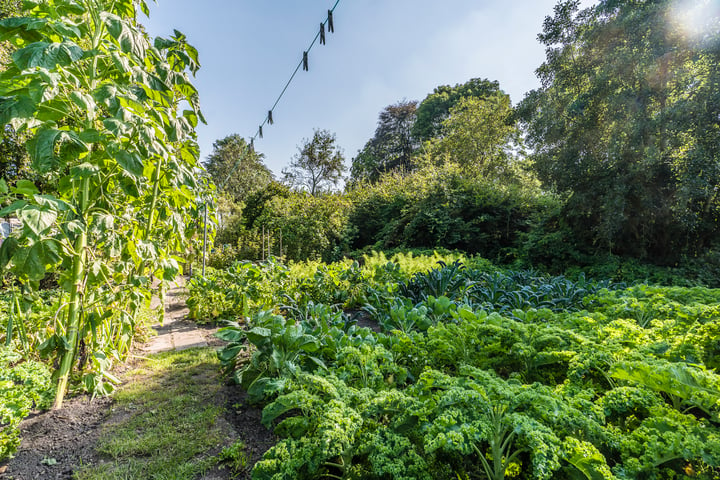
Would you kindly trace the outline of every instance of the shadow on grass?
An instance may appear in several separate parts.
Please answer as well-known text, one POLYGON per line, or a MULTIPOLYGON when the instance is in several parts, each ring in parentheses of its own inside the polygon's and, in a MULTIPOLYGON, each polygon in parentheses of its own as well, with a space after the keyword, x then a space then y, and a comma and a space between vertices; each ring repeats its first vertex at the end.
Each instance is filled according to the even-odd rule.
POLYGON ((114 395, 115 401, 113 411, 97 446, 97 452, 102 459, 100 463, 83 467, 75 474, 78 480, 154 479, 161 480, 186 480, 200 477, 212 471, 212 479, 230 478, 227 473, 218 470, 216 457, 223 447, 233 443, 235 432, 223 419, 225 399, 221 393, 222 383, 218 376, 219 369, 214 350, 207 348, 155 354, 144 361, 134 370, 126 373, 126 384, 114 395))

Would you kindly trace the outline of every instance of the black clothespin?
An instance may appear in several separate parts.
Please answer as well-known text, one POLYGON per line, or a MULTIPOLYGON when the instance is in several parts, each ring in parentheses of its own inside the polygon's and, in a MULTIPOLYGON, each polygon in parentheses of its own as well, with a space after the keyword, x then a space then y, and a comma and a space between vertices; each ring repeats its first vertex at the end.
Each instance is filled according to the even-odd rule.
POLYGON ((268 124, 272 125, 274 123, 273 118, 273 111, 269 109, 267 117, 268 123, 268 124))
POLYGON ((320 26, 320 43, 321 45, 325 45, 326 43, 325 32, 325 28, 324 23, 321 23, 320 26))
POLYGON ((309 70, 308 53, 309 52, 305 51, 303 53, 303 69, 304 71, 308 71, 309 70))
POLYGON ((259 126, 259 132, 258 130, 259 136, 259 138, 263 139, 263 131, 262 126, 263 125, 259 126))
POLYGON ((332 10, 328 10, 328 17, 327 21, 328 25, 328 31, 332 33, 334 33, 333 13, 332 10))

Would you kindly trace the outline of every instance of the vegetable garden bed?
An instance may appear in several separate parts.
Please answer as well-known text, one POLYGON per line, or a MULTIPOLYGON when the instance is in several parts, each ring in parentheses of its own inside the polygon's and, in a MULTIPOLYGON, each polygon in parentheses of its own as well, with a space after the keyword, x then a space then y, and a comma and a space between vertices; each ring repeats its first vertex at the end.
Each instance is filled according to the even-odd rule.
POLYGON ((536 478, 540 479, 651 478, 720 478, 720 377, 714 372, 720 360, 720 290, 625 285, 545 276, 532 272, 499 272, 480 259, 402 259, 388 263, 374 256, 359 264, 240 264, 191 285, 189 303, 198 318, 236 319, 219 334, 230 344, 218 354, 228 372, 247 389, 250 399, 263 405, 263 423, 282 439, 253 468, 254 479, 309 478, 536 478), (361 307, 383 328, 381 332, 359 327, 343 310, 361 307), (237 361, 241 352, 249 352, 251 361, 237 361), (402 266, 416 261, 414 270, 402 266))

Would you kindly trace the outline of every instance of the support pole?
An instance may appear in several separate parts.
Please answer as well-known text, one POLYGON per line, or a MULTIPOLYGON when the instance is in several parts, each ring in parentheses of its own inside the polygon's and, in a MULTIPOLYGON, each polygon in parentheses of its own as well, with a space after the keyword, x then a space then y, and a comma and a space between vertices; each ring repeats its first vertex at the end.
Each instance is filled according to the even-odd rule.
POLYGON ((204 228, 203 251, 202 274, 204 278, 206 273, 206 267, 207 245, 207 201, 204 204, 204 228))

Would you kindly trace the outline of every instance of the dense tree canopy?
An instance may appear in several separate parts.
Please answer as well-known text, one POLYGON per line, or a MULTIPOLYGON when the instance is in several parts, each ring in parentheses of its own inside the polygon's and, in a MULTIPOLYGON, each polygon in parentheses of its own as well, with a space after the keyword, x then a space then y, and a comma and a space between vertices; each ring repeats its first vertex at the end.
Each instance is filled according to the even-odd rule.
POLYGON ((513 176, 514 171, 515 149, 519 141, 519 132, 513 118, 513 111, 508 95, 499 92, 485 98, 463 97, 450 110, 449 116, 443 123, 440 137, 427 142, 424 149, 424 156, 431 162, 454 162, 468 172, 473 172, 487 178, 500 179, 507 179, 513 176))
POLYGON ((294 187, 305 189, 313 196, 330 191, 339 183, 345 170, 344 159, 341 148, 336 144, 336 136, 327 130, 316 129, 311 140, 305 140, 303 146, 298 148, 298 153, 287 169, 283 171, 286 182, 294 187))
POLYGON ((484 98, 500 92, 499 82, 474 78, 463 84, 458 84, 454 86, 442 86, 438 87, 420 103, 417 109, 417 118, 411 134, 420 141, 425 141, 440 135, 442 128, 442 122, 450 115, 450 110, 461 98, 468 97, 484 98))
POLYGON ((264 155, 257 152, 249 147, 248 143, 237 133, 216 141, 213 145, 213 151, 206 159, 205 166, 213 181, 218 187, 222 186, 221 193, 230 196, 235 202, 244 201, 253 193, 261 189, 273 180, 272 172, 263 164, 264 155))
MULTIPOLYGON (((543 87, 528 94, 520 107, 539 176, 548 185, 572 193, 567 211, 579 236, 613 252, 670 261, 680 252, 693 252, 707 243, 717 231, 718 202, 717 195, 720 181, 720 30, 712 27, 695 36, 680 22, 687 12, 678 11, 679 3, 668 0, 603 0, 595 7, 580 11, 578 0, 561 1, 555 8, 555 15, 546 19, 540 39, 547 47, 547 60, 537 71, 543 87)), ((683 2, 683 8, 701 8, 703 2, 683 2)))
POLYGON ((412 133, 416 118, 417 101, 404 101, 385 107, 379 116, 378 125, 373 138, 368 141, 364 147, 352 161, 351 178, 355 181, 362 180, 377 181, 381 174, 399 169, 406 170, 410 168, 412 157, 419 145, 412 133))
MULTIPOLYGON (((0 132, 0 178, 11 180, 22 178, 27 174, 29 160, 24 147, 25 136, 16 134, 16 130, 7 124, 0 132)), ((0 0, 0 19, 16 16, 19 12, 19 6, 20 2, 17 0, 0 0)), ((11 61, 10 56, 12 47, 7 40, 0 42, 0 70, 4 70, 7 63, 11 61)))

